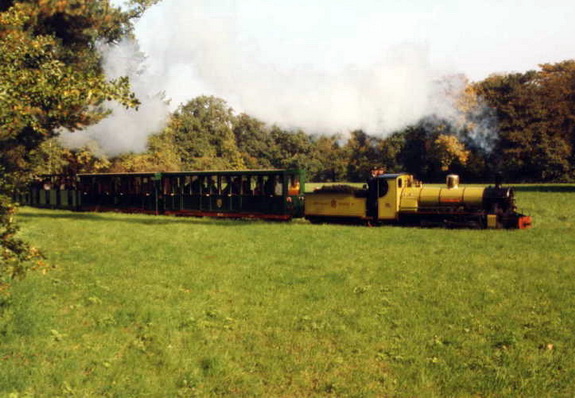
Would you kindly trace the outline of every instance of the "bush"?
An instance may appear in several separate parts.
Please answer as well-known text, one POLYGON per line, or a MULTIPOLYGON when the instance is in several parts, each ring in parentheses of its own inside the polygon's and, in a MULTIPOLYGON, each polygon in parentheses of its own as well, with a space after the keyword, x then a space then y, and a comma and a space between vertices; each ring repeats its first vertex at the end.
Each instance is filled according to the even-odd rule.
POLYGON ((1 252, 0 259, 0 301, 2 295, 7 294, 7 289, 14 280, 23 278, 29 269, 38 266, 43 266, 42 255, 38 251, 16 236, 18 231, 18 228, 14 220, 14 216, 16 212, 16 206, 7 195, 0 194, 0 248, 1 252))

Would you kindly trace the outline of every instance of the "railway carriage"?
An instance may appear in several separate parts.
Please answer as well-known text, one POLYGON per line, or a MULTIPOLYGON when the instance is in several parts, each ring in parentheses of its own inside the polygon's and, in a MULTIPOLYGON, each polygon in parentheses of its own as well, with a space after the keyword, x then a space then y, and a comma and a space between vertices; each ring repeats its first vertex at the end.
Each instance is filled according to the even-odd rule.
POLYGON ((157 214, 161 212, 158 199, 159 181, 161 177, 161 173, 120 173, 118 174, 82 174, 78 175, 78 183, 79 209, 86 211, 112 211, 157 214))
POLYGON ((27 205, 43 208, 56 208, 72 210, 76 210, 78 206, 78 200, 76 179, 74 176, 60 175, 40 175, 33 181, 29 185, 27 189, 15 195, 15 200, 20 203, 27 205))
POLYGON ((165 214, 200 216, 244 218, 257 218, 277 220, 289 220, 293 218, 303 217, 303 198, 304 176, 303 172, 299 170, 276 170, 226 171, 182 172, 162 173, 160 199, 165 214))
POLYGON ((29 186, 27 190, 16 195, 15 199, 22 204, 41 207, 88 211, 110 211, 189 216, 200 216, 246 218, 259 218, 277 220, 286 220, 303 217, 305 174, 300 170, 271 169, 267 170, 233 171, 205 171, 150 173, 82 174, 76 177, 57 175, 43 176, 29 186))

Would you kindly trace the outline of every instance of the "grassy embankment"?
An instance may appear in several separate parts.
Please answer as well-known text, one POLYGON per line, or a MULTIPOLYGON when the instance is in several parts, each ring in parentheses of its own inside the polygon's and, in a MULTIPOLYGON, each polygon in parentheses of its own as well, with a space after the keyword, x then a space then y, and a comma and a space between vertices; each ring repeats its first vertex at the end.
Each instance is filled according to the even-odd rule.
POLYGON ((534 229, 526 231, 436 230, 392 227, 314 226, 301 221, 288 224, 110 214, 83 214, 25 208, 19 214, 24 237, 45 251, 55 268, 46 274, 34 273, 13 288, 13 303, 0 324, 0 395, 27 396, 223 396, 490 397, 572 397, 575 391, 575 186, 548 186, 549 192, 541 192, 535 187, 523 187, 517 196, 521 209, 534 216, 534 229))

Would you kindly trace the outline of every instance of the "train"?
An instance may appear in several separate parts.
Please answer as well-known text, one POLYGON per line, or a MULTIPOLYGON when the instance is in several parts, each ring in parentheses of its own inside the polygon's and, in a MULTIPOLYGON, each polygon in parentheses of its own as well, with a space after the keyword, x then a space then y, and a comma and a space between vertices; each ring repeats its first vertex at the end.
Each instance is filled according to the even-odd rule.
POLYGON ((312 223, 338 223, 372 225, 391 225, 456 227, 490 229, 526 229, 532 226, 532 218, 517 211, 513 187, 503 187, 500 181, 489 187, 460 186, 458 175, 447 175, 445 186, 426 186, 409 173, 375 174, 361 187, 350 185, 325 185, 311 192, 305 192, 305 172, 297 169, 270 169, 266 170, 93 174, 63 175, 44 175, 31 182, 27 187, 15 194, 15 201, 29 206, 80 211, 109 211, 188 216, 260 219, 283 221, 302 218, 312 223))

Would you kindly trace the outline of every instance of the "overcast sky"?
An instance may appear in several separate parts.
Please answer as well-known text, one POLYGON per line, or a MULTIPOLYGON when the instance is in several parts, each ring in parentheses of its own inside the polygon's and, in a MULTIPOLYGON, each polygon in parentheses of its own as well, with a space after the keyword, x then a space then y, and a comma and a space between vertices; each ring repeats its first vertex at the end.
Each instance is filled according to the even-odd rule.
MULTIPOLYGON (((426 48, 432 68, 464 73, 474 80, 482 79, 495 72, 523 71, 536 68, 539 63, 553 62, 573 58, 575 53, 575 2, 567 0, 525 1, 513 0, 462 1, 454 0, 413 0, 409 1, 387 0, 214 0, 208 1, 164 0, 146 14, 138 26, 137 33, 143 47, 153 57, 154 42, 163 25, 166 30, 174 29, 172 23, 192 23, 201 15, 217 24, 225 21, 232 24, 233 41, 241 50, 262 61, 282 68, 297 67, 310 67, 332 71, 352 65, 364 65, 376 62, 393 47, 409 44, 426 48), (165 20, 167 9, 181 9, 178 21, 165 20)), ((195 39, 189 36, 188 40, 191 44, 195 39)))

